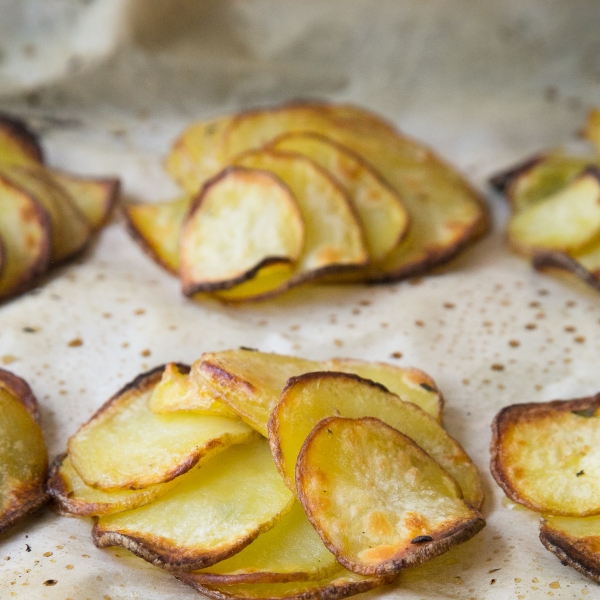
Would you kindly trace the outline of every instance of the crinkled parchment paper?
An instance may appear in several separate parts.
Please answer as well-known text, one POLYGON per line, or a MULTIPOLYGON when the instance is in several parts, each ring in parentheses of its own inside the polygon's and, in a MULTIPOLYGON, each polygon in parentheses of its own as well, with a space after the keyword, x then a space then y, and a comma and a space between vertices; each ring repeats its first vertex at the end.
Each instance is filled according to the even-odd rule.
MULTIPOLYGON (((592 598, 599 589, 546 551, 538 540, 537 516, 509 506, 488 472, 490 421, 508 403, 576 397, 600 390, 600 295, 542 275, 505 250, 502 231, 507 215, 504 205, 485 188, 487 175, 540 149, 573 142, 588 108, 600 102, 600 14, 597 1, 521 0, 431 0, 424 2, 377 0, 3 0, 0 4, 0 108, 27 119, 42 136, 50 164, 80 173, 120 175, 128 197, 156 201, 178 193, 159 164, 172 140, 189 121, 236 109, 305 97, 357 102, 384 115, 410 134, 424 140, 464 172, 487 195, 494 212, 494 232, 451 265, 423 279, 382 287, 310 287, 269 303, 232 308, 208 301, 196 305, 180 296, 178 282, 147 259, 115 218, 82 259, 52 273, 38 290, 0 306, 0 363, 30 381, 42 404, 42 424, 51 455, 61 452, 70 433, 116 390, 146 368, 171 360, 191 362, 203 352, 242 345, 315 358, 349 356, 421 367, 435 378, 447 398, 445 424, 479 464, 485 483, 487 528, 473 540, 424 566, 402 574, 395 585, 371 593, 370 597, 420 599, 592 598)), ((90 521, 58 517, 47 508, 0 539, 0 597, 26 599, 193 599, 197 594, 162 571, 118 549, 96 550, 90 539, 90 521)))

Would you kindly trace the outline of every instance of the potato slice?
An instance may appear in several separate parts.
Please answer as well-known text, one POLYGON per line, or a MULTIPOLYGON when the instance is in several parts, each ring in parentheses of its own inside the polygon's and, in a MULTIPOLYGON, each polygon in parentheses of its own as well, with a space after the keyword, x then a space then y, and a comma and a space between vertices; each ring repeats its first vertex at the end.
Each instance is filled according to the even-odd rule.
POLYGON ((541 249, 569 252, 577 252, 596 240, 600 235, 600 171, 589 169, 567 186, 544 201, 529 207, 514 215, 511 219, 508 228, 509 243, 514 250, 525 255, 530 255, 541 249))
POLYGON ((2 240, 4 253, 3 267, 0 276, 0 301, 21 293, 32 286, 35 278, 47 268, 50 259, 51 245, 50 220, 47 213, 35 197, 29 194, 0 173, 0 236, 2 240))
POLYGON ((600 154, 600 109, 598 108, 591 110, 583 132, 583 136, 594 144, 596 152, 600 154))
POLYGON ((365 575, 380 574, 396 574, 403 568, 420 564, 445 552, 453 546, 469 539, 485 526, 485 522, 481 515, 462 500, 462 494, 456 480, 411 439, 378 419, 370 417, 355 419, 332 417, 319 421, 303 444, 296 466, 296 479, 299 498, 309 519, 326 545, 346 568, 365 575))
POLYGON ((321 419, 335 415, 352 418, 376 417, 411 438, 456 479, 467 502, 477 509, 481 507, 484 497, 477 469, 462 447, 426 412, 411 402, 405 402, 378 384, 351 374, 327 372, 305 374, 290 379, 281 396, 281 400, 273 410, 268 427, 270 444, 277 466, 290 489, 295 489, 294 474, 297 458, 303 443, 312 429, 321 419))
POLYGON ((562 563, 570 566, 593 581, 600 584, 600 517, 574 518, 568 517, 546 516, 540 531, 540 540, 546 548, 557 556, 562 563))
POLYGON ((43 154, 37 138, 28 128, 24 122, 4 114, 0 114, 0 163, 7 165, 28 164, 39 164, 43 163, 43 154))
POLYGON ((37 509, 46 502, 45 481, 48 467, 47 454, 41 430, 36 421, 38 411, 37 402, 25 381, 6 371, 0 369, 0 535, 14 525, 18 520, 37 509))
POLYGON ((235 167, 230 167, 205 184, 201 192, 194 200, 187 216, 182 230, 180 251, 181 263, 180 273, 183 292, 188 296, 203 291, 226 289, 254 277, 260 269, 266 265, 277 263, 295 263, 302 251, 304 242, 304 225, 299 209, 289 188, 277 176, 265 171, 235 167))
POLYGON ((100 516, 133 509, 152 502, 167 492, 179 483, 180 478, 176 478, 166 483, 159 483, 140 490, 125 490, 107 491, 96 489, 86 485, 74 469, 67 454, 63 454, 57 458, 52 466, 47 486, 48 491, 63 514, 78 516, 100 516))
POLYGON ((204 414, 220 415, 230 418, 237 418, 237 414, 217 397, 215 393, 202 378, 198 373, 194 378, 189 376, 189 369, 181 371, 176 363, 168 363, 163 371, 161 380, 152 391, 148 401, 148 406, 153 412, 161 414, 184 410, 192 410, 204 414))
POLYGON ((278 289, 286 284, 291 278, 294 273, 295 266, 288 263, 276 263, 263 266, 252 279, 243 282, 229 289, 216 291, 213 295, 218 298, 226 302, 233 302, 244 300, 261 299, 265 293, 267 295, 273 290, 278 289))
POLYGON ((133 510, 98 518, 91 536, 98 547, 120 545, 155 565, 172 570, 195 570, 211 565, 236 553, 253 541, 259 534, 272 528, 291 508, 293 496, 284 485, 276 469, 266 441, 260 438, 252 442, 231 447, 209 461, 204 466, 189 473, 179 485, 154 503, 133 510))
POLYGON ((208 568, 191 573, 195 582, 213 585, 227 585, 243 583, 270 583, 296 581, 317 581, 334 574, 340 570, 340 566, 335 557, 323 544, 318 534, 307 519, 303 509, 299 502, 294 502, 292 509, 269 531, 260 535, 251 544, 235 555, 208 568))
POLYGON ((600 514, 600 450, 597 443, 600 435, 600 394, 592 397, 566 401, 510 405, 499 412, 492 423, 491 470, 494 478, 510 499, 532 510, 552 515, 582 517, 600 514))
POLYGON ((211 585, 203 584, 196 580, 194 573, 177 573, 177 578, 187 584, 206 597, 218 600, 335 600, 365 592, 390 582, 392 578, 359 575, 341 568, 337 573, 321 581, 292 582, 284 583, 267 583, 224 585, 211 585))
POLYGON ((409 220, 408 214, 399 196, 362 157, 339 144, 321 135, 310 133, 295 133, 284 135, 276 139, 271 146, 275 150, 302 154, 313 160, 332 175, 346 191, 363 225, 370 259, 376 261, 383 259, 392 249, 398 245, 408 230, 409 220))
POLYGON ((154 414, 148 406, 148 400, 154 388, 161 379, 165 367, 161 366, 138 377, 128 384, 100 408, 68 441, 68 450, 73 467, 87 485, 106 490, 129 489, 142 489, 154 484, 166 482, 189 470, 206 454, 225 449, 229 445, 247 441, 254 432, 241 421, 217 416, 202 415, 192 412, 181 412, 165 415, 154 414))
POLYGON ((585 252, 574 257, 562 252, 548 251, 536 252, 532 261, 534 268, 544 271, 557 269, 556 270, 571 273, 595 289, 600 290, 600 243, 595 245, 585 252))

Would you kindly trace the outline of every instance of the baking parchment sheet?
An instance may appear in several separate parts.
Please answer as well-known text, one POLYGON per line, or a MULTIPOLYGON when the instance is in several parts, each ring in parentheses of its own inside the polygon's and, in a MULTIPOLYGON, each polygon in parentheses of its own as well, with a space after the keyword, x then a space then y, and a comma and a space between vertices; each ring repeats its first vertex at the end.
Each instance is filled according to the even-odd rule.
MULTIPOLYGON (((403 572, 396 584, 368 594, 373 598, 431 599, 594 598, 599 588, 547 552, 538 541, 538 517, 507 503, 488 471, 491 418, 509 403, 575 397, 600 391, 600 296, 580 285, 543 276, 505 250, 502 231, 507 217, 506 206, 487 189, 485 179, 496 170, 544 148, 576 143, 576 133, 590 107, 600 103, 600 8, 596 1, 494 1, 290 0, 86 0, 3 0, 0 4, 0 108, 27 119, 40 134, 51 165, 86 174, 114 174, 123 178, 125 199, 161 200, 179 191, 163 172, 160 162, 174 138, 190 120, 301 97, 356 102, 378 112, 440 152, 486 194, 493 211, 493 233, 448 266, 426 277, 390 286, 313 286, 268 303, 235 307, 208 301, 194 303, 181 297, 177 281, 152 263, 128 237, 117 217, 78 261, 51 273, 36 291, 0 306, 0 363, 29 381, 42 404, 42 425, 51 456, 63 451, 67 438, 103 401, 140 372, 167 361, 192 362, 204 351, 244 346, 314 358, 346 356, 417 366, 432 375, 446 396, 445 424, 478 464, 485 482, 487 527, 472 540, 422 567, 403 572)), ((47 508, 0 538, 0 599, 191 599, 198 595, 168 574, 119 549, 97 550, 90 540, 90 521, 62 518, 47 508)))

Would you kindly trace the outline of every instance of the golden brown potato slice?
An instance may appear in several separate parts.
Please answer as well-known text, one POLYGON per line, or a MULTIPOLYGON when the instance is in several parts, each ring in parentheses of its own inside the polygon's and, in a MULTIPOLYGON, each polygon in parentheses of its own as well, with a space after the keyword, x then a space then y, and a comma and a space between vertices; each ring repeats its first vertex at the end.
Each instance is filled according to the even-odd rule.
POLYGON ((266 583, 223 585, 213 585, 203 584, 197 581, 193 573, 177 573, 177 578, 190 586, 203 595, 216 600, 335 600, 365 592, 390 582, 393 578, 359 575, 342 568, 339 572, 321 581, 314 581, 279 583, 266 583))
POLYGON ((172 570, 195 570, 211 565, 236 553, 253 541, 260 533, 269 530, 292 508, 293 496, 284 485, 276 469, 266 440, 259 438, 252 442, 231 447, 206 463, 203 467, 183 476, 184 480, 171 491, 151 504, 133 510, 99 518, 92 532, 94 543, 100 547, 120 545, 155 565, 172 570))
POLYGON ((48 465, 46 448, 40 427, 35 420, 38 413, 37 402, 26 382, 12 374, 0 369, 0 536, 21 518, 39 508, 47 499, 45 484, 48 465))
POLYGON ((578 252, 600 237, 600 171, 590 168, 564 188, 542 202, 533 205, 517 213, 511 218, 508 228, 509 243, 514 250, 525 255, 532 255, 538 250, 549 250, 567 252, 578 252))
POLYGON ((237 413, 223 403, 198 373, 192 379, 187 372, 182 372, 176 363, 168 363, 163 372, 161 380, 152 391, 148 401, 149 409, 156 413, 170 413, 178 411, 192 410, 204 414, 218 415, 237 419, 237 413))
POLYGON ((244 300, 261 299, 264 295, 285 285, 291 278, 294 273, 295 266, 288 263, 276 263, 263 266, 252 279, 243 282, 227 290, 221 290, 214 292, 214 296, 226 302, 233 302, 244 300))
POLYGON ((321 135, 310 133, 293 133, 281 136, 272 143, 271 147, 276 150, 302 154, 313 160, 332 175, 346 191, 363 225, 370 259, 376 261, 383 259, 392 249, 398 245, 406 233, 409 225, 409 216, 398 195, 378 174, 365 159, 341 145, 321 135))
POLYGON ((255 276, 263 266, 278 263, 295 263, 303 249, 304 241, 304 224, 297 204, 289 188, 278 177, 266 171, 234 167, 230 167, 205 184, 201 192, 194 200, 185 221, 181 236, 180 256, 181 260, 180 274, 183 292, 188 296, 199 292, 230 288, 255 276))
POLYGON ((73 467, 67 454, 58 457, 52 466, 47 486, 48 491, 63 514, 78 516, 100 516, 133 509, 152 502, 167 492, 179 483, 180 478, 176 478, 168 482, 156 484, 139 490, 124 490, 106 491, 90 487, 84 483, 73 467))
POLYGON ((249 545, 240 552, 231 557, 203 570, 195 571, 190 574, 197 583, 219 585, 227 585, 243 583, 270 583, 296 581, 313 581, 323 579, 339 571, 340 566, 335 557, 323 544, 318 534, 307 519, 303 509, 299 502, 294 502, 292 509, 269 531, 260 535, 249 545))
POLYGON ((27 127, 24 122, 4 114, 0 114, 0 163, 7 165, 26 164, 41 164, 43 161, 43 154, 37 138, 27 127))
POLYGON ((51 237, 50 220, 47 213, 35 197, 29 194, 0 173, 0 234, 3 244, 4 257, 2 270, 0 274, 0 301, 22 292, 33 285, 34 279, 47 268, 50 259, 51 245, 51 237))
POLYGON ((193 467, 204 455, 224 449, 230 445, 247 441, 253 433, 252 429, 238 419, 232 419, 183 411, 165 415, 153 413, 148 406, 148 400, 155 386, 160 382, 164 367, 159 367, 134 379, 107 402, 68 441, 68 450, 73 467, 87 485, 106 490, 129 489, 141 489, 155 484, 169 481, 193 467))
POLYGON ((559 558, 562 563, 572 567, 585 576, 600 584, 600 517, 574 518, 568 517, 546 516, 540 531, 540 540, 545 547, 559 558))
POLYGON ((586 125, 583 132, 584 137, 593 143, 597 151, 600 155, 600 109, 597 108, 590 111, 586 125))
POLYGON ((463 449, 439 424, 435 419, 413 403, 404 401, 380 385, 352 374, 329 372, 304 374, 290 379, 281 396, 281 400, 273 410, 268 426, 270 443, 277 466, 290 489, 295 489, 294 474, 297 458, 303 443, 314 426, 324 418, 335 415, 352 418, 376 417, 411 438, 456 479, 467 502, 477 509, 481 507, 484 497, 477 468, 463 449))
POLYGON ((587 284, 600 291, 600 243, 597 243, 582 253, 578 253, 573 256, 561 252, 549 251, 536 252, 532 261, 535 268, 543 271, 556 269, 563 272, 570 272, 587 284))
POLYGON ((370 417, 355 419, 331 417, 319 422, 306 439, 299 454, 296 469, 298 495, 308 517, 326 545, 346 568, 365 575, 380 574, 396 574, 403 568, 420 564, 445 552, 451 547, 469 539, 484 527, 485 522, 481 515, 464 501, 457 481, 411 439, 378 419, 370 417))
POLYGON ((582 517, 600 514, 600 450, 598 444, 600 433, 600 394, 592 397, 566 401, 520 404, 509 406, 500 411, 492 423, 491 470, 494 478, 510 499, 532 510, 552 515, 582 517))

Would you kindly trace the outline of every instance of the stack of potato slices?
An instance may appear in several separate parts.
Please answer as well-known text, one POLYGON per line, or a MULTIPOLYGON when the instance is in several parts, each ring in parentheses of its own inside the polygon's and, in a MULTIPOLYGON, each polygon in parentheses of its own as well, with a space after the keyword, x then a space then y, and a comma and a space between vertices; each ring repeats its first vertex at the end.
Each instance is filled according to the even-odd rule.
POLYGON ((36 510, 48 500, 45 487, 48 468, 47 452, 41 430, 38 424, 39 414, 39 405, 28 384, 22 379, 7 371, 0 369, 0 536, 22 518, 36 510))
POLYGON ((399 134, 393 127, 375 115, 352 105, 296 104, 245 112, 191 125, 174 144, 165 166, 188 195, 168 203, 131 205, 125 209, 129 231, 153 259, 181 279, 184 295, 211 293, 228 301, 257 300, 273 297, 301 283, 312 281, 393 281, 421 273, 448 260, 488 229, 487 212, 478 195, 459 175, 424 146, 399 134))
POLYGON ((116 201, 119 184, 117 179, 95 179, 83 178, 45 167, 41 149, 35 136, 19 121, 0 115, 0 301, 19 294, 33 286, 37 277, 49 268, 65 261, 83 250, 94 234, 106 221, 116 201))
POLYGON ((512 212, 508 227, 508 239, 510 247, 517 253, 532 259, 534 267, 543 270, 557 270, 563 273, 569 272, 600 291, 600 109, 591 112, 583 134, 596 148, 596 156, 574 156, 558 151, 537 156, 492 178, 491 183, 509 200, 512 212))
POLYGON ((486 524, 479 511, 484 500, 478 471, 464 450, 441 426, 443 397, 430 377, 418 370, 343 358, 320 362, 244 349, 206 353, 191 367, 172 363, 139 376, 105 404, 69 439, 67 451, 53 463, 48 490, 64 514, 95 517, 92 538, 98 547, 120 545, 153 564, 173 572, 177 578, 211 598, 339 598, 362 592, 392 581, 404 567, 420 564, 471 538, 486 524))
POLYGON ((575 400, 514 405, 504 408, 496 417, 493 424, 491 471, 497 482, 511 500, 543 515, 540 536, 541 543, 563 562, 600 584, 600 450, 598 444, 600 437, 600 394, 575 400))

